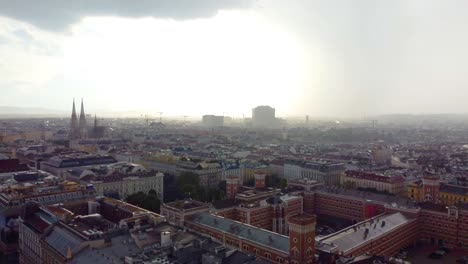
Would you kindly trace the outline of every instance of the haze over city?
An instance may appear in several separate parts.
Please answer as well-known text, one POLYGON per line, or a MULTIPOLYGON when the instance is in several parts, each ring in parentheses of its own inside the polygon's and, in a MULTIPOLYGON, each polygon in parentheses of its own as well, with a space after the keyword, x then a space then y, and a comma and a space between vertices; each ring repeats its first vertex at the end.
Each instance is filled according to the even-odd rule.
POLYGON ((333 116, 356 117, 379 114, 409 114, 468 113, 468 106, 465 99, 468 95, 468 37, 466 33, 468 1, 459 0, 439 1, 432 0, 398 1, 278 1, 140 1, 138 5, 131 1, 102 1, 98 3, 87 1, 60 2, 54 1, 15 1, 1 0, 0 5, 0 106, 49 108, 69 113, 71 98, 85 98, 91 112, 123 112, 177 115, 227 114, 233 116, 250 115, 251 108, 257 105, 270 105, 276 108, 278 116, 333 116))
POLYGON ((468 15, 468 0, 40 0, 0 0, 0 264, 412 264, 468 263, 468 15))

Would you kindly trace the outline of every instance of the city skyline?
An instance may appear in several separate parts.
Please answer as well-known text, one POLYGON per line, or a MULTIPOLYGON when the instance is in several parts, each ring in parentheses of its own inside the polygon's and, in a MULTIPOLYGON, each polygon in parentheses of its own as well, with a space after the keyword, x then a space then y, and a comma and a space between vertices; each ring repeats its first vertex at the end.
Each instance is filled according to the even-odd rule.
POLYGON ((145 2, 129 9, 125 1, 88 6, 76 2, 72 9, 45 0, 36 5, 26 1, 0 2, 0 74, 1 106, 50 108, 68 112, 70 98, 86 98, 88 104, 98 106, 90 111, 158 113, 163 112, 168 116, 213 114, 218 115, 247 116, 256 105, 270 105, 276 108, 279 116, 316 116, 359 117, 386 114, 429 114, 446 113, 467 114, 468 108, 463 100, 468 94, 466 74, 468 51, 464 48, 468 42, 463 26, 468 22, 463 11, 468 3, 461 1, 391 1, 368 1, 344 4, 333 1, 298 1, 292 6, 280 1, 207 1, 197 5, 177 1, 145 2), (45 12, 33 15, 23 7, 26 3, 45 12))

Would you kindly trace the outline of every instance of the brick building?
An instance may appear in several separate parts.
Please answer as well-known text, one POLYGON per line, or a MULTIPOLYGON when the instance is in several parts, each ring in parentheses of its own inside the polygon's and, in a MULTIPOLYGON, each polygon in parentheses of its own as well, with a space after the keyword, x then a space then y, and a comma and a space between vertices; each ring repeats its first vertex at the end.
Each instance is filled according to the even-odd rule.
POLYGON ((161 223, 164 218, 159 215, 121 201, 108 198, 100 198, 84 201, 44 206, 40 206, 36 203, 26 205, 20 220, 19 248, 20 264, 27 264, 38 263, 43 264, 78 263, 100 263, 119 262, 122 258, 155 242, 154 240, 149 238, 147 226, 154 226, 161 223), (133 235, 132 231, 142 235, 142 228, 145 233, 145 237, 133 235), (102 249, 99 256, 95 253, 102 249), (133 244, 127 242, 131 239, 133 244))
POLYGON ((304 217, 304 219, 297 217, 291 220, 295 230, 298 231, 291 237, 289 237, 249 225, 248 225, 205 212, 194 215, 185 222, 185 227, 196 232, 205 234, 229 246, 254 255, 261 259, 274 263, 314 263, 312 262, 301 262, 303 259, 300 253, 290 259, 290 245, 294 245, 293 250, 311 249, 307 254, 305 259, 310 260, 315 258, 309 255, 314 252, 314 244, 313 240, 315 236, 314 230, 315 224, 315 218, 311 217, 304 217))

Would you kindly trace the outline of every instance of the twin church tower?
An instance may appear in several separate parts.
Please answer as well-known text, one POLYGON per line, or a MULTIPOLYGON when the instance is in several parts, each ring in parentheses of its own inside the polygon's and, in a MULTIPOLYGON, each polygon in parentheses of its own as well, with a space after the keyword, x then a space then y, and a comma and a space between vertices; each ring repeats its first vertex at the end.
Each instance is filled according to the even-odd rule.
POLYGON ((71 125, 70 129, 69 138, 71 140, 87 138, 87 127, 85 114, 84 109, 83 99, 81 99, 81 108, 79 121, 78 122, 75 105, 75 101, 73 98, 73 104, 71 120, 71 125))

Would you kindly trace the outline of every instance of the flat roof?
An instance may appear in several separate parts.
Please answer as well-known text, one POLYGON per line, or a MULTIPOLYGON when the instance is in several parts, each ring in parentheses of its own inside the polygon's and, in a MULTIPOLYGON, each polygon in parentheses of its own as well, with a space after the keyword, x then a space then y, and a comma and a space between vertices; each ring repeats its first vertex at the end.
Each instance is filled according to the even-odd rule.
POLYGON ((210 206, 208 204, 195 200, 187 199, 185 200, 180 200, 164 204, 165 206, 175 208, 181 210, 185 210, 197 208, 202 208, 210 206))
POLYGON ((389 204, 394 205, 400 208, 404 208, 415 209, 420 208, 415 202, 408 198, 395 195, 391 195, 374 193, 366 191, 362 191, 351 189, 346 189, 338 187, 332 186, 321 186, 316 189, 316 193, 331 194, 329 195, 345 196, 354 199, 358 199, 371 201, 389 204))
POLYGON ((380 236, 415 220, 407 217, 400 213, 393 213, 395 214, 381 215, 356 224, 352 226, 320 239, 316 248, 325 251, 332 251, 336 250, 339 252, 346 252, 354 248, 364 244, 380 236))

